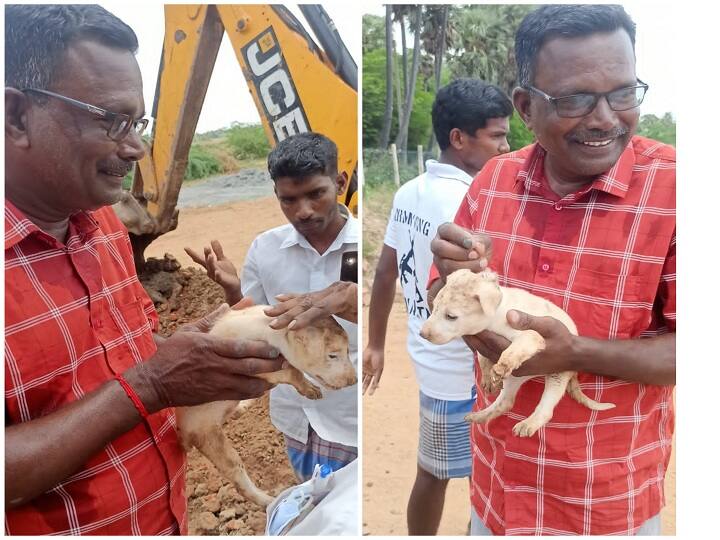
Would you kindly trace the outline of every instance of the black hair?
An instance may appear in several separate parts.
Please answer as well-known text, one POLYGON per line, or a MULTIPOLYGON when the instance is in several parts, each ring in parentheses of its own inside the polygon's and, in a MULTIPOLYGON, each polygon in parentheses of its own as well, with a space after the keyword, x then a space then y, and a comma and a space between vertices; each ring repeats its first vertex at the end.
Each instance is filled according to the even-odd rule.
POLYGON ((307 132, 291 136, 279 142, 272 150, 268 156, 268 170, 274 182, 283 177, 287 177, 300 180, 318 174, 334 177, 338 171, 338 153, 336 144, 327 137, 321 134, 312 132, 307 132))
POLYGON ((440 149, 444 150, 450 145, 449 136, 451 130, 457 128, 470 135, 474 136, 477 130, 485 127, 488 119, 508 117, 513 113, 513 106, 511 101, 499 87, 477 79, 461 78, 455 80, 438 91, 432 109, 432 119, 433 127, 440 149))
POLYGON ((12 87, 22 90, 27 88, 48 89, 51 85, 62 57, 66 50, 72 43, 82 40, 92 40, 107 46, 128 50, 134 54, 138 48, 137 38, 133 30, 118 18, 98 5, 5 5, 5 87, 12 87))
POLYGON ((586 36, 597 33, 609 33, 623 28, 629 36, 634 50, 635 42, 635 24, 621 5, 607 5, 583 4, 581 5, 546 5, 532 11, 523 19, 516 32, 515 45, 515 57, 518 68, 518 84, 523 87, 533 84, 538 53, 545 42, 554 37, 574 38, 586 36))

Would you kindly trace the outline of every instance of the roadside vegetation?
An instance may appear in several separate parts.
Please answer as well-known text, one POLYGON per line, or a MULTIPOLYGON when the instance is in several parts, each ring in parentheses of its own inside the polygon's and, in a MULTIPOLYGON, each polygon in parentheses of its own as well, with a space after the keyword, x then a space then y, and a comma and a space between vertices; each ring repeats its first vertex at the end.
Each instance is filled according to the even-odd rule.
MULTIPOLYGON (((258 124, 246 124, 234 123, 230 127, 200 134, 196 134, 191 145, 185 175, 185 181, 190 181, 202 179, 221 174, 230 174, 245 168, 265 168, 267 155, 270 150, 270 146, 262 126, 258 124)), ((124 188, 128 189, 132 186, 133 170, 124 179, 124 188)))

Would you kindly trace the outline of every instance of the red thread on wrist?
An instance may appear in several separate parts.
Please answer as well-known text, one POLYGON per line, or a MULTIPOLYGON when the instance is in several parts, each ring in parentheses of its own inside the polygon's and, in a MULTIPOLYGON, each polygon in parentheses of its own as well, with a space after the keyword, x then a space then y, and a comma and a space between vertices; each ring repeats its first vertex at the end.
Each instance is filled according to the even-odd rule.
POLYGON ((150 415, 142 402, 139 397, 134 390, 120 374, 116 374, 115 378, 120 384, 127 395, 130 399, 140 415, 144 420, 150 415))

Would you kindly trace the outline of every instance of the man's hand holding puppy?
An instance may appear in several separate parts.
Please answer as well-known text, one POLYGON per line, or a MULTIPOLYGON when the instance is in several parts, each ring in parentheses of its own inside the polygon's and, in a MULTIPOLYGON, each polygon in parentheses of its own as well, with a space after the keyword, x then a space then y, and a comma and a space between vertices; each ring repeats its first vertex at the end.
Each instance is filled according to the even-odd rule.
POLYGON ((314 321, 333 315, 353 323, 357 323, 357 284, 348 282, 337 282, 324 289, 317 291, 300 295, 290 293, 276 296, 280 303, 265 311, 266 315, 276 318, 269 324, 273 328, 278 329, 286 327, 292 330, 298 330, 309 325, 314 321))
MULTIPOLYGON (((572 335, 561 322, 551 317, 537 317, 512 309, 507 315, 508 323, 514 328, 521 330, 535 330, 545 339, 546 347, 512 373, 516 376, 540 375, 568 370, 585 372, 648 384, 663 385, 675 384, 675 333, 644 339, 620 340, 601 340, 572 335)), ((441 277, 430 285, 429 296, 431 302, 441 288, 447 275, 462 267, 478 273, 488 267, 492 252, 491 238, 481 233, 473 233, 455 224, 447 223, 438 228, 438 232, 431 245, 434 257, 434 263, 441 277)), ((494 363, 511 342, 494 332, 484 331, 476 335, 462 337, 469 347, 494 363)))

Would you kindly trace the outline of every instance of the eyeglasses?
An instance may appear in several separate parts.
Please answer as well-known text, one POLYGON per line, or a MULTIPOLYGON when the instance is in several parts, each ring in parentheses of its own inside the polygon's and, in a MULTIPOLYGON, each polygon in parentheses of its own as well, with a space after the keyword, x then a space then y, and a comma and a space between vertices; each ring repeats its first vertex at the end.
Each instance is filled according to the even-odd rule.
POLYGON ((73 99, 50 91, 32 88, 29 88, 22 91, 46 95, 60 100, 71 105, 84 110, 96 116, 110 121, 111 125, 107 130, 107 134, 109 138, 117 142, 123 140, 133 129, 140 137, 148 125, 149 120, 145 118, 136 120, 126 114, 111 112, 96 106, 73 99))
POLYGON ((538 89, 529 85, 525 88, 539 95, 554 106, 558 116, 568 118, 575 118, 584 116, 592 112, 601 98, 605 98, 613 111, 625 111, 639 106, 643 101, 645 94, 650 86, 638 79, 639 84, 604 93, 582 93, 559 97, 553 97, 538 89))

